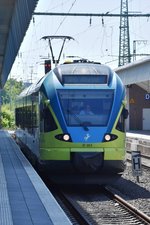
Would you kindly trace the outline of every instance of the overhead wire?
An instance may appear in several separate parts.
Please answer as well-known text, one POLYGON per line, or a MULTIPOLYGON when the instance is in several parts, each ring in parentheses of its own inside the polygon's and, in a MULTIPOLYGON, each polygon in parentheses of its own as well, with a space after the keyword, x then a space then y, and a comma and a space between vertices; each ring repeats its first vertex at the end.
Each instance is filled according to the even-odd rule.
MULTIPOLYGON (((56 34, 63 24, 66 19, 67 16, 66 15, 60 23, 56 31, 55 30, 55 34, 56 34)), ((75 4, 76 2, 76 0, 74 0, 72 3, 70 9, 69 7, 68 13, 69 13, 75 4)), ((29 52, 31 52, 39 50, 39 52, 41 48, 40 48, 36 46, 36 49, 35 50, 32 48, 30 48, 29 52)), ((51 7, 51 11, 53 9, 55 9, 61 5, 59 4, 55 5, 57 6, 51 7)), ((88 31, 90 29, 88 28, 83 31, 82 30, 82 34, 88 31)), ((71 0, 67 0, 62 2, 64 3, 62 4, 65 4, 69 2, 71 0)), ((40 23, 40 21, 37 25, 36 23, 36 29, 37 27, 40 23)), ((48 43, 45 47, 46 50, 48 46, 48 43)), ((116 10, 116 8, 112 10, 110 11, 116 10)), ((36 42, 38 42, 38 41, 36 37, 36 42)), ((79 33, 77 34, 74 36, 79 35, 79 33)), ((50 9, 45 10, 47 11, 50 9)), ((41 20, 42 22, 42 19, 41 20)), ((93 27, 92 28, 93 30, 93 27)), ((81 35, 81 32, 80 33, 81 35)))
MULTIPOLYGON (((103 35, 101 41, 101 46, 100 44, 102 51, 103 51, 102 47, 104 43, 105 38, 106 39, 106 43, 105 46, 108 45, 108 38, 110 38, 110 50, 112 56, 113 52, 113 49, 112 51, 113 45, 113 44, 112 40, 114 31, 113 29, 114 25, 112 25, 112 19, 108 19, 108 18, 104 20, 104 18, 102 18, 101 21, 102 26, 101 28, 101 32, 103 28, 103 35), (109 21, 111 21, 111 33, 108 37, 108 31, 107 27, 109 26, 109 21)), ((31 48, 34 46, 30 45, 30 49, 29 49, 26 51, 25 52, 29 51, 28 56, 29 56, 31 52, 35 51, 36 52, 37 52, 44 48, 39 46, 42 44, 38 45, 39 41, 37 37, 36 30, 37 28, 40 24, 43 19, 42 17, 40 21, 40 22, 37 23, 35 27, 35 33, 32 33, 32 40, 34 36, 35 37, 37 44, 36 48, 31 48)), ((90 20, 90 26, 85 29, 84 30, 74 34, 75 37, 86 34, 86 33, 91 31, 92 29, 96 29, 99 25, 100 27, 100 23, 96 24, 98 25, 93 25, 93 22, 91 17, 90 20)), ((52 7, 49 7, 45 10, 47 11, 56 9, 61 5, 63 4, 64 5, 70 2, 70 0, 65 0, 67 1, 62 1, 62 2, 52 7)), ((100 42, 100 39, 98 35, 96 38, 94 38, 93 44, 89 45, 88 46, 87 53, 89 52, 92 47, 97 45, 95 44, 100 42)), ((67 17, 66 15, 61 21, 58 26, 54 34, 58 34, 57 33, 60 29, 64 23, 67 17)), ((69 9, 68 8, 68 13, 71 11, 77 0, 74 0, 71 5, 69 9)), ((120 9, 120 6, 117 7, 109 11, 108 13, 112 12, 116 10, 120 9)), ((45 51, 48 47, 48 43, 45 47, 45 51)), ((129 3, 133 2, 135 0, 130 0, 129 3)), ((102 55, 105 56, 105 55, 104 51, 102 55)), ((119 36, 118 34, 118 38, 119 40, 119 36)), ((36 23, 36 18, 35 21, 36 23)))
MULTIPOLYGON (((35 65, 35 62, 31 62, 33 58, 33 52, 40 52, 43 48, 44 47, 39 47, 39 42, 41 42, 39 38, 38 40, 37 33, 37 28, 42 22, 43 18, 41 18, 39 22, 38 22, 35 27, 36 20, 33 16, 32 21, 34 23, 30 24, 30 29, 32 29, 32 32, 31 37, 29 41, 30 42, 27 47, 28 48, 22 51, 21 47, 20 50, 20 51, 23 56, 18 59, 18 58, 16 59, 17 67, 19 66, 21 70, 21 66, 22 68, 22 73, 17 75, 17 78, 19 78, 25 74, 26 73, 28 74, 29 67, 31 63, 34 63, 35 65), (34 45, 33 45, 33 41, 34 39, 34 45), (34 47, 34 46, 35 45, 37 46, 34 47), (32 58, 31 56, 32 53, 32 58)), ((53 10, 59 7, 60 5, 60 3, 53 7, 49 7, 46 11, 53 10)), ((70 2, 70 0, 67 0, 63 3, 66 4, 68 2, 70 2)), ((48 43, 45 47, 45 49, 48 48, 48 43)), ((70 9, 72 8, 75 2, 74 2, 70 9)), ((19 73, 19 70, 15 70, 18 71, 19 73)), ((41 46, 41 43, 40 45, 41 46)))
MULTIPOLYGON (((37 45, 34 51, 34 48, 33 50, 30 44, 31 49, 30 47, 30 51, 29 49, 28 54, 29 56, 30 52, 36 51, 40 51, 40 49, 44 48, 42 47, 43 48, 39 48, 39 45, 37 48, 37 45)), ((64 21, 65 21, 66 17, 64 18, 63 19, 59 25, 56 31, 55 30, 55 35, 57 33, 64 21)), ((77 0, 74 0, 71 5, 71 6, 68 11, 68 13, 69 13, 75 4, 77 0)), ((35 30, 34 36, 35 34, 36 39, 35 37, 37 44, 39 43, 39 41, 36 36, 36 32, 35 30)), ((44 47, 45 50, 49 48, 48 43, 44 46, 44 47)), ((36 24, 36 28, 37 30, 37 26, 39 26, 42 21, 42 18, 39 23, 38 21, 38 24, 36 24)), ((50 8, 53 9, 54 9, 58 7, 59 6, 61 5, 59 4, 55 5, 57 6, 50 8)), ((66 0, 68 1, 64 1, 63 4, 65 4, 69 2, 71 0, 66 0)), ((48 11, 48 10, 49 9, 45 10, 48 11)), ((35 24, 35 19, 34 22, 35 24)), ((27 59, 29 58, 28 56, 27 59)))
MULTIPOLYGON (((55 32, 56 35, 58 31, 64 22, 67 17, 68 16, 65 16, 60 23, 56 31, 55 32)), ((69 13, 75 4, 77 0, 74 0, 74 1, 69 9, 67 13, 69 13)))
MULTIPOLYGON (((106 39, 104 38, 108 36, 106 29, 106 25, 104 25, 108 23, 108 21, 111 21, 112 23, 112 19, 110 20, 111 19, 104 20, 104 18, 102 18, 102 28, 100 28, 104 30, 103 35, 103 37, 101 43, 101 51, 103 56, 104 54, 102 48, 104 40, 106 39)), ((83 31, 80 32, 76 34, 74 34, 74 37, 78 35, 84 34, 92 29, 93 29, 93 26, 91 22, 91 17, 90 19, 90 26, 83 31)), ((99 42, 99 37, 99 36, 95 38, 97 39, 94 39, 93 43, 90 48, 91 49, 93 49, 93 46, 97 45, 95 44, 99 42)), ((121 7, 119 6, 113 9, 106 13, 108 13, 112 12, 119 8, 121 7)), ((113 29, 111 28, 111 36, 110 34, 111 39, 111 43, 112 43, 113 29)), ((100 26, 99 22, 95 27, 94 25, 94 30, 95 29, 100 26)), ((112 53, 112 46, 110 48, 112 53)), ((91 50, 86 51, 88 52, 91 50)), ((111 25, 112 28, 113 26, 111 25)))

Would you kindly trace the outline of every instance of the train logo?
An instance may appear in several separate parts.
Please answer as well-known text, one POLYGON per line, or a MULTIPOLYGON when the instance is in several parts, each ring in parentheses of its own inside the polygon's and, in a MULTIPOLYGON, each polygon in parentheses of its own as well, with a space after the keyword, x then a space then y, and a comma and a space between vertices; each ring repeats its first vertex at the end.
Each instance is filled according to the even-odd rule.
POLYGON ((91 137, 88 132, 84 137, 84 140, 86 141, 91 137))

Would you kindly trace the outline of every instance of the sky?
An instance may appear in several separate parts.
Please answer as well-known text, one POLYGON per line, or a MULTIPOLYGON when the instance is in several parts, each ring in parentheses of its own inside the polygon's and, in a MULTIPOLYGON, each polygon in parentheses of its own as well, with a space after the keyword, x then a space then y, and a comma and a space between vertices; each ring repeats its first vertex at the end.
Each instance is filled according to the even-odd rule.
MULTIPOLYGON (((25 82, 34 82, 41 78, 44 74, 44 60, 51 58, 51 56, 48 41, 41 39, 43 36, 54 35, 65 35, 73 37, 75 39, 66 42, 61 59, 61 63, 69 56, 76 56, 94 61, 100 62, 109 66, 113 69, 118 67, 119 43, 119 35, 120 17, 91 17, 93 18, 85 17, 49 16, 40 16, 34 15, 25 36, 11 71, 10 76, 18 80, 22 80, 25 82)), ((40 12, 62 12, 71 13, 75 12, 90 13, 120 13, 120 8, 121 0, 47 0, 39 0, 35 11, 40 12)), ((136 50, 137 54, 150 54, 150 18, 135 17, 129 19, 130 43, 130 52, 133 53, 133 41, 136 40, 136 50)), ((129 13, 150 13, 150 0, 128 0, 128 7, 129 13)), ((62 41, 60 40, 53 40, 52 45, 55 58, 57 59, 61 47, 62 41)), ((137 60, 141 58, 146 56, 138 56, 137 60)))

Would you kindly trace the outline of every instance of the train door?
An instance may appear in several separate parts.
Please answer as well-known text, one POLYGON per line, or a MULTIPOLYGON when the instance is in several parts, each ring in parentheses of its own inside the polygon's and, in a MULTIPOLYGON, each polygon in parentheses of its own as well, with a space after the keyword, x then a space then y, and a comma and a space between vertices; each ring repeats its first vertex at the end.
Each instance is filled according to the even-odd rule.
POLYGON ((149 117, 150 113, 150 109, 148 108, 143 108, 143 130, 150 130, 150 121, 149 117))

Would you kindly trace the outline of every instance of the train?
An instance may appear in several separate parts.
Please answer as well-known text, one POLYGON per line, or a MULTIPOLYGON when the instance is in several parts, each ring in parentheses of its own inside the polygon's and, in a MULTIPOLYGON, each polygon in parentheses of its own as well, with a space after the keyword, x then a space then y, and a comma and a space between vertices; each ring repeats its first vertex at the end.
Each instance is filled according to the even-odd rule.
POLYGON ((117 74, 108 66, 95 62, 91 62, 87 60, 74 60, 71 62, 67 62, 58 65, 46 74, 37 82, 22 91, 17 98, 15 112, 16 129, 15 133, 17 142, 22 146, 34 165, 38 165, 38 167, 44 169, 49 176, 56 182, 87 183, 94 183, 103 184, 111 182, 119 178, 123 173, 126 167, 125 136, 125 120, 128 114, 126 107, 125 92, 125 87, 117 74))

